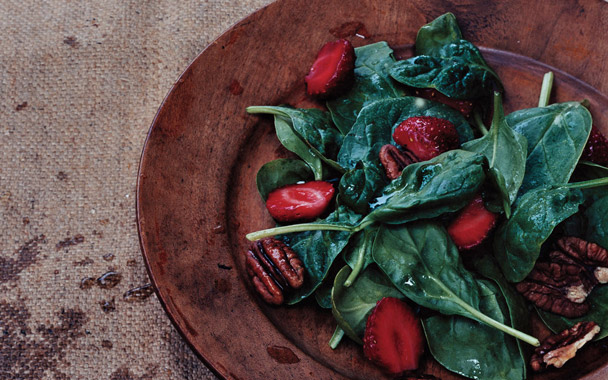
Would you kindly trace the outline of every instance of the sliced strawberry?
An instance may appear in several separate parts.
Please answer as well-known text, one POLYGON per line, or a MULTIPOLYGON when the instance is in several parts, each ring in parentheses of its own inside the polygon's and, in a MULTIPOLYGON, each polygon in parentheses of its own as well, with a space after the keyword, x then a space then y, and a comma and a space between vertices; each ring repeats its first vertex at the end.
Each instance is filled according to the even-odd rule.
POLYGON ((603 166, 608 166, 608 139, 594 126, 592 126, 591 133, 582 155, 582 159, 590 161, 603 166))
POLYGON ((323 181, 313 181, 300 184, 289 185, 276 189, 269 194, 266 202, 266 206, 271 216, 276 220, 280 222, 291 222, 312 220, 324 213, 330 204, 335 192, 333 185, 331 183, 323 181))
POLYGON ((496 223, 497 215, 489 211, 485 207, 484 202, 481 196, 477 196, 473 201, 463 208, 458 216, 448 227, 448 232, 454 242, 460 250, 470 249, 480 244, 488 235, 496 223))
POLYGON ((364 353, 367 358, 390 373, 398 374, 404 371, 417 369, 420 357, 424 351, 424 341, 420 321, 411 308, 404 302, 396 298, 386 297, 379 301, 367 320, 364 336, 364 353))
POLYGON ((327 98, 335 96, 345 91, 352 85, 354 78, 354 70, 355 54, 353 46, 348 40, 342 39, 325 44, 319 52, 308 74, 305 78, 307 85, 307 90, 308 94, 322 98, 327 98))
POLYGON ((414 95, 422 98, 439 102, 448 106, 458 111, 466 117, 470 116, 472 112, 474 107, 474 103, 469 100, 465 100, 450 98, 436 90, 431 88, 419 89, 418 88, 414 90, 414 95))
POLYGON ((395 130, 393 134, 393 138, 395 142, 410 151, 421 161, 425 161, 437 156, 442 153, 459 147, 459 137, 456 128, 450 121, 434 117, 424 116, 419 116, 415 117, 411 117, 402 122, 395 130))

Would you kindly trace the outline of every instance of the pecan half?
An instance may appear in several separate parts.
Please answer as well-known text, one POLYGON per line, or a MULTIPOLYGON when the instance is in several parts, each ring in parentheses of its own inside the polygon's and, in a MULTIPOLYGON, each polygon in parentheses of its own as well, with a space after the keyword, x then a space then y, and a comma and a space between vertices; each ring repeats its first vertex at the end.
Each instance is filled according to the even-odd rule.
POLYGON ((556 244, 559 250, 551 253, 551 257, 552 261, 560 262, 565 262, 578 265, 584 268, 590 274, 590 278, 597 282, 603 284, 608 282, 608 251, 595 243, 588 242, 582 239, 575 237, 565 237, 558 240, 556 244), (568 256, 558 255, 563 252, 568 256))
POLYGON ((284 299, 284 292, 301 287, 304 281, 304 265, 294 251, 288 246, 280 240, 272 238, 266 238, 252 243, 246 254, 246 263, 247 271, 251 279, 256 290, 265 301, 269 303, 279 305, 283 303, 284 299))
POLYGON ((404 168, 410 164, 411 164, 419 161, 410 151, 402 151, 392 144, 385 144, 381 149, 379 155, 380 160, 385 170, 387 177, 391 180, 398 178, 401 174, 404 168))
POLYGON ((579 317, 587 313, 589 309, 589 304, 585 302, 587 296, 591 290, 593 286, 586 284, 590 281, 582 281, 586 278, 586 274, 581 274, 581 268, 571 265, 567 265, 555 263, 537 262, 534 268, 525 280, 515 285, 516 289, 527 299, 543 310, 548 311, 571 318, 579 317))
POLYGON ((541 309, 570 318, 581 317, 589 311, 589 305, 586 301, 588 295, 598 283, 605 283, 608 279, 608 252, 597 245, 575 237, 565 237, 557 240, 556 249, 549 253, 550 262, 538 261, 532 271, 525 280, 516 285, 516 289, 527 299, 541 309))
POLYGON ((580 322, 568 329, 558 334, 550 336, 542 342, 540 346, 536 348, 530 362, 531 366, 534 371, 539 371, 551 365, 557 368, 561 368, 567 361, 575 356, 577 351, 597 334, 601 328, 594 322, 590 321, 588 322, 580 322))

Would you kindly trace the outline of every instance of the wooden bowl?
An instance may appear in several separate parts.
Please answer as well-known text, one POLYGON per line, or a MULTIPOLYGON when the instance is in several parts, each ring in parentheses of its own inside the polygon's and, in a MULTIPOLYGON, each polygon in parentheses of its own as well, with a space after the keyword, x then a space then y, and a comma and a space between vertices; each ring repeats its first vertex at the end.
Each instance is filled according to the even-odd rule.
MULTIPOLYGON (((326 345, 335 327, 331 313, 317 308, 314 300, 291 307, 271 307, 263 304, 248 286, 242 254, 247 248, 246 233, 273 225, 257 192, 254 178, 259 167, 272 159, 289 156, 276 139, 270 118, 247 115, 245 106, 287 103, 304 108, 316 104, 306 96, 303 79, 319 48, 328 41, 347 37, 357 46, 383 40, 395 47, 398 55, 407 57, 419 27, 447 11, 454 12, 466 38, 482 48, 485 57, 500 75, 506 87, 505 112, 536 105, 543 73, 552 69, 556 74, 553 101, 589 99, 595 124, 608 135, 608 89, 608 40, 605 36, 608 4, 598 0, 539 2, 517 0, 494 2, 479 0, 457 1, 406 1, 282 0, 267 6, 238 23, 209 46, 185 71, 164 101, 150 129, 142 155, 137 186, 137 217, 143 255, 160 301, 184 338, 218 376, 230 379, 382 379, 389 378, 364 360, 361 348, 345 339, 335 352, 326 345)), ((601 342, 592 344, 560 370, 530 376, 534 379, 608 379, 606 344, 601 342)), ((446 379, 462 378, 446 371, 427 355, 420 371, 446 379)), ((537 335, 547 334, 539 329, 537 335)))

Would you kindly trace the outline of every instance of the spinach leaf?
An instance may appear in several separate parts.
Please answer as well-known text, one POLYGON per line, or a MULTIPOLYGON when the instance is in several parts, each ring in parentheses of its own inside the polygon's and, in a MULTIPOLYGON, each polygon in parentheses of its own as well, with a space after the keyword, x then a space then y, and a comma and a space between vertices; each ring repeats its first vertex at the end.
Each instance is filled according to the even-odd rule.
POLYGON ((356 280, 351 286, 347 287, 344 284, 351 272, 350 267, 344 266, 335 278, 332 293, 332 312, 339 325, 352 340, 361 344, 365 329, 367 318, 380 299, 387 297, 404 298, 402 294, 395 288, 387 277, 379 270, 374 266, 370 266, 358 276, 356 280))
POLYGON ((470 272, 465 269, 461 262, 458 250, 443 228, 435 224, 427 222, 418 222, 405 225, 381 225, 373 247, 373 259, 392 282, 406 297, 420 305, 440 312, 446 315, 459 315, 479 321, 534 345, 539 344, 537 339, 512 328, 484 313, 480 308, 483 291, 479 283, 470 272))
POLYGON ((392 142, 392 134, 394 130, 402 121, 415 116, 431 116, 447 120, 453 123, 458 132, 461 143, 471 140, 473 136, 472 128, 464 117, 457 111, 440 103, 416 97, 402 97, 404 98, 379 100, 363 108, 351 130, 345 137, 341 148, 338 154, 338 163, 346 168, 353 168, 360 161, 366 164, 377 166, 381 165, 378 156, 381 147, 392 142))
POLYGON ((504 209, 507 217, 510 217, 510 206, 514 202, 524 177, 527 152, 527 142, 523 136, 511 129, 505 121, 500 93, 494 92, 494 113, 491 127, 488 134, 478 139, 464 143, 462 149, 484 155, 488 160, 490 169, 489 174, 493 181, 498 187, 501 194, 504 209))
POLYGON ((387 186, 377 203, 378 207, 365 217, 362 223, 373 221, 395 224, 426 218, 432 218, 448 212, 454 212, 465 206, 478 192, 485 179, 485 173, 484 169, 485 161, 484 157, 477 154, 461 150, 453 150, 442 154, 430 160, 409 165, 405 168, 400 177, 387 186))
POLYGON ((285 148, 299 156, 302 160, 308 164, 314 175, 315 180, 323 180, 323 169, 322 160, 309 149, 305 142, 302 141, 293 130, 288 119, 277 115, 274 116, 275 131, 278 139, 285 148))
MULTIPOLYGON (((303 286, 286 295, 286 304, 294 304, 299 302, 314 292, 321 284, 323 280, 327 275, 333 262, 347 244, 352 233, 345 231, 328 231, 316 230, 284 235, 282 238, 294 251, 302 261, 306 269, 306 278, 303 286)), ((360 216, 350 211, 342 207, 332 213, 323 221, 314 223, 319 224, 326 224, 339 223, 353 225, 359 221, 360 216)))
POLYGON ((343 134, 347 134, 354 123, 359 112, 363 107, 376 100, 390 98, 397 98, 403 96, 403 91, 397 87, 388 74, 388 69, 395 61, 392 50, 385 41, 359 47, 355 49, 356 60, 355 65, 355 83, 349 92, 345 95, 327 102, 327 107, 336 126, 343 134))
POLYGON ((604 195, 603 197, 597 199, 585 210, 584 215, 587 221, 587 229, 585 239, 608 249, 608 195, 604 195))
POLYGON ((392 134, 394 130, 401 122, 410 117, 417 116, 432 116, 448 120, 455 125, 459 134, 461 143, 473 139, 473 132, 467 121, 458 111, 439 103, 413 97, 379 100, 363 108, 350 132, 345 136, 343 144, 338 155, 338 163, 343 167, 352 169, 340 181, 340 195, 344 203, 359 213, 367 213, 369 208, 368 204, 386 184, 387 180, 379 158, 379 151, 383 145, 392 143, 392 134))
POLYGON ((473 99, 492 94, 495 86, 502 91, 502 86, 496 73, 490 68, 477 48, 471 43, 463 39, 453 14, 447 13, 421 28, 418 33, 416 40, 416 52, 418 56, 405 60, 396 62, 390 70, 390 75, 397 81, 416 88, 433 88, 449 97, 460 99, 473 99))
POLYGON ((593 321, 599 325, 601 329, 599 333, 594 338, 594 340, 599 340, 608 336, 608 285, 603 285, 595 288, 588 297, 588 301, 590 305, 590 309, 588 313, 581 317, 572 319, 538 309, 536 309, 544 324, 553 332, 558 333, 582 321, 593 321))
MULTIPOLYGON (((526 361, 519 351, 516 339, 486 325, 460 316, 447 316, 437 315, 423 319, 423 325, 431 353, 437 361, 449 370, 473 379, 490 379, 521 380, 526 378, 526 361)), ((508 324, 505 301, 500 293, 493 284, 487 281, 482 280, 478 281, 480 291, 480 308, 481 312, 502 323, 508 324)))
POLYGON ((369 203, 374 197, 378 189, 382 188, 386 185, 387 181, 386 177, 380 168, 376 165, 370 164, 366 165, 360 160, 354 168, 348 171, 341 177, 339 184, 339 201, 359 214, 367 214, 370 208, 369 203))
MULTIPOLYGON (((485 254, 475 259, 473 265, 476 271, 483 276, 495 282, 498 286, 506 302, 509 314, 510 324, 514 329, 528 333, 532 331, 530 322, 529 313, 526 302, 523 298, 506 279, 502 273, 500 268, 494 257, 490 254, 485 254)), ((525 363, 531 355, 531 346, 523 344, 520 340, 517 340, 518 349, 525 363)), ((526 369, 524 365, 524 377, 525 379, 526 369)))
POLYGON ((459 99, 474 99, 489 95, 494 91, 495 83, 500 83, 497 76, 482 58, 481 54, 474 45, 464 40, 445 45, 439 52, 440 56, 436 57, 423 55, 396 62, 390 70, 391 77, 399 82, 412 87, 421 88, 433 88, 449 97, 459 99))
POLYGON ((274 190, 280 187, 296 183, 302 181, 309 181, 313 180, 313 175, 308 165, 303 161, 295 159, 278 159, 264 164, 258 171, 256 178, 256 183, 259 193, 265 202, 269 193, 274 190))
POLYGON ((581 156, 590 133, 592 120, 589 111, 578 102, 569 102, 549 105, 545 107, 525 109, 513 112, 506 117, 507 124, 515 131, 521 134, 528 140, 528 155, 526 163, 526 171, 520 191, 520 195, 532 189, 546 185, 561 185, 568 182, 581 156))
POLYGON ((314 292, 315 299, 318 305, 322 308, 332 310, 332 304, 331 295, 335 278, 338 273, 344 266, 344 261, 337 258, 332 264, 330 269, 323 279, 321 283, 314 292))
POLYGON ((426 55, 435 56, 439 54, 439 50, 444 46, 451 43, 456 42, 462 39, 462 34, 457 24, 455 16, 451 13, 446 13, 429 23, 421 27, 418 31, 415 44, 416 48, 416 54, 421 55, 426 55))
POLYGON ((321 284, 315 291, 314 293, 318 306, 324 309, 332 309, 331 299, 331 295, 332 287, 330 281, 329 283, 330 276, 327 276, 321 284))
POLYGON ((539 256, 542 244, 547 240, 556 226, 578 211, 579 206, 584 202, 581 190, 562 187, 551 188, 543 187, 529 191, 518 199, 515 210, 511 218, 503 223, 496 232, 493 246, 495 256, 507 280, 511 282, 520 282, 529 274, 539 256))
POLYGON ((296 154, 310 166, 317 180, 323 179, 322 162, 330 167, 339 171, 344 170, 334 161, 342 143, 343 136, 333 125, 328 113, 317 109, 297 109, 279 106, 252 106, 247 108, 248 113, 262 113, 275 115, 275 128, 278 139, 286 148, 296 154))
POLYGON ((344 252, 344 259, 352 271, 344 283, 346 287, 350 286, 361 271, 366 269, 372 262, 373 264, 372 251, 373 243, 378 231, 378 226, 374 226, 372 225, 355 234, 347 248, 344 252))

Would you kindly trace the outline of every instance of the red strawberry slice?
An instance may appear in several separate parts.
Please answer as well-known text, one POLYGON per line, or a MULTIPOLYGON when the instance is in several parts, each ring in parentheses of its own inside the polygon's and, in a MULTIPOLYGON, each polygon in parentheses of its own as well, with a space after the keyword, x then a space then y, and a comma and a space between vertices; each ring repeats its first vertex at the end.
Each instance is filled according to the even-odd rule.
POLYGON ((472 112, 474 107, 474 103, 469 100, 464 100, 451 98, 445 95, 434 89, 429 88, 421 89, 414 89, 414 95, 422 98, 439 102, 448 106, 458 111, 466 117, 470 116, 472 112))
POLYGON ((307 85, 307 90, 308 94, 322 98, 327 98, 335 96, 347 90, 353 82, 354 78, 354 71, 355 53, 352 45, 348 40, 342 39, 324 45, 319 52, 308 74, 305 78, 307 85))
POLYGON ((379 301, 367 320, 364 338, 364 353, 367 358, 390 373, 398 374, 404 371, 417 369, 420 357, 424 351, 424 341, 420 321, 411 308, 404 302, 396 298, 386 297, 379 301))
POLYGON ((594 126, 592 126, 591 133, 582 155, 582 159, 590 161, 603 166, 608 166, 608 139, 594 126))
POLYGON ((488 235, 496 223, 497 215, 489 211, 485 207, 484 202, 481 196, 477 196, 473 201, 463 208, 458 216, 448 227, 448 232, 454 242, 460 250, 465 250, 470 249, 480 244, 488 235))
POLYGON ((335 192, 333 185, 331 183, 323 181, 313 181, 307 183, 288 185, 274 190, 269 194, 266 202, 266 206, 271 216, 276 220, 280 222, 291 222, 312 220, 323 214, 330 204, 335 192))
POLYGON ((421 161, 425 161, 437 156, 442 153, 459 147, 459 137, 455 126, 448 120, 427 116, 419 116, 415 117, 411 117, 402 122, 395 130, 393 134, 394 141, 411 152, 421 161))

